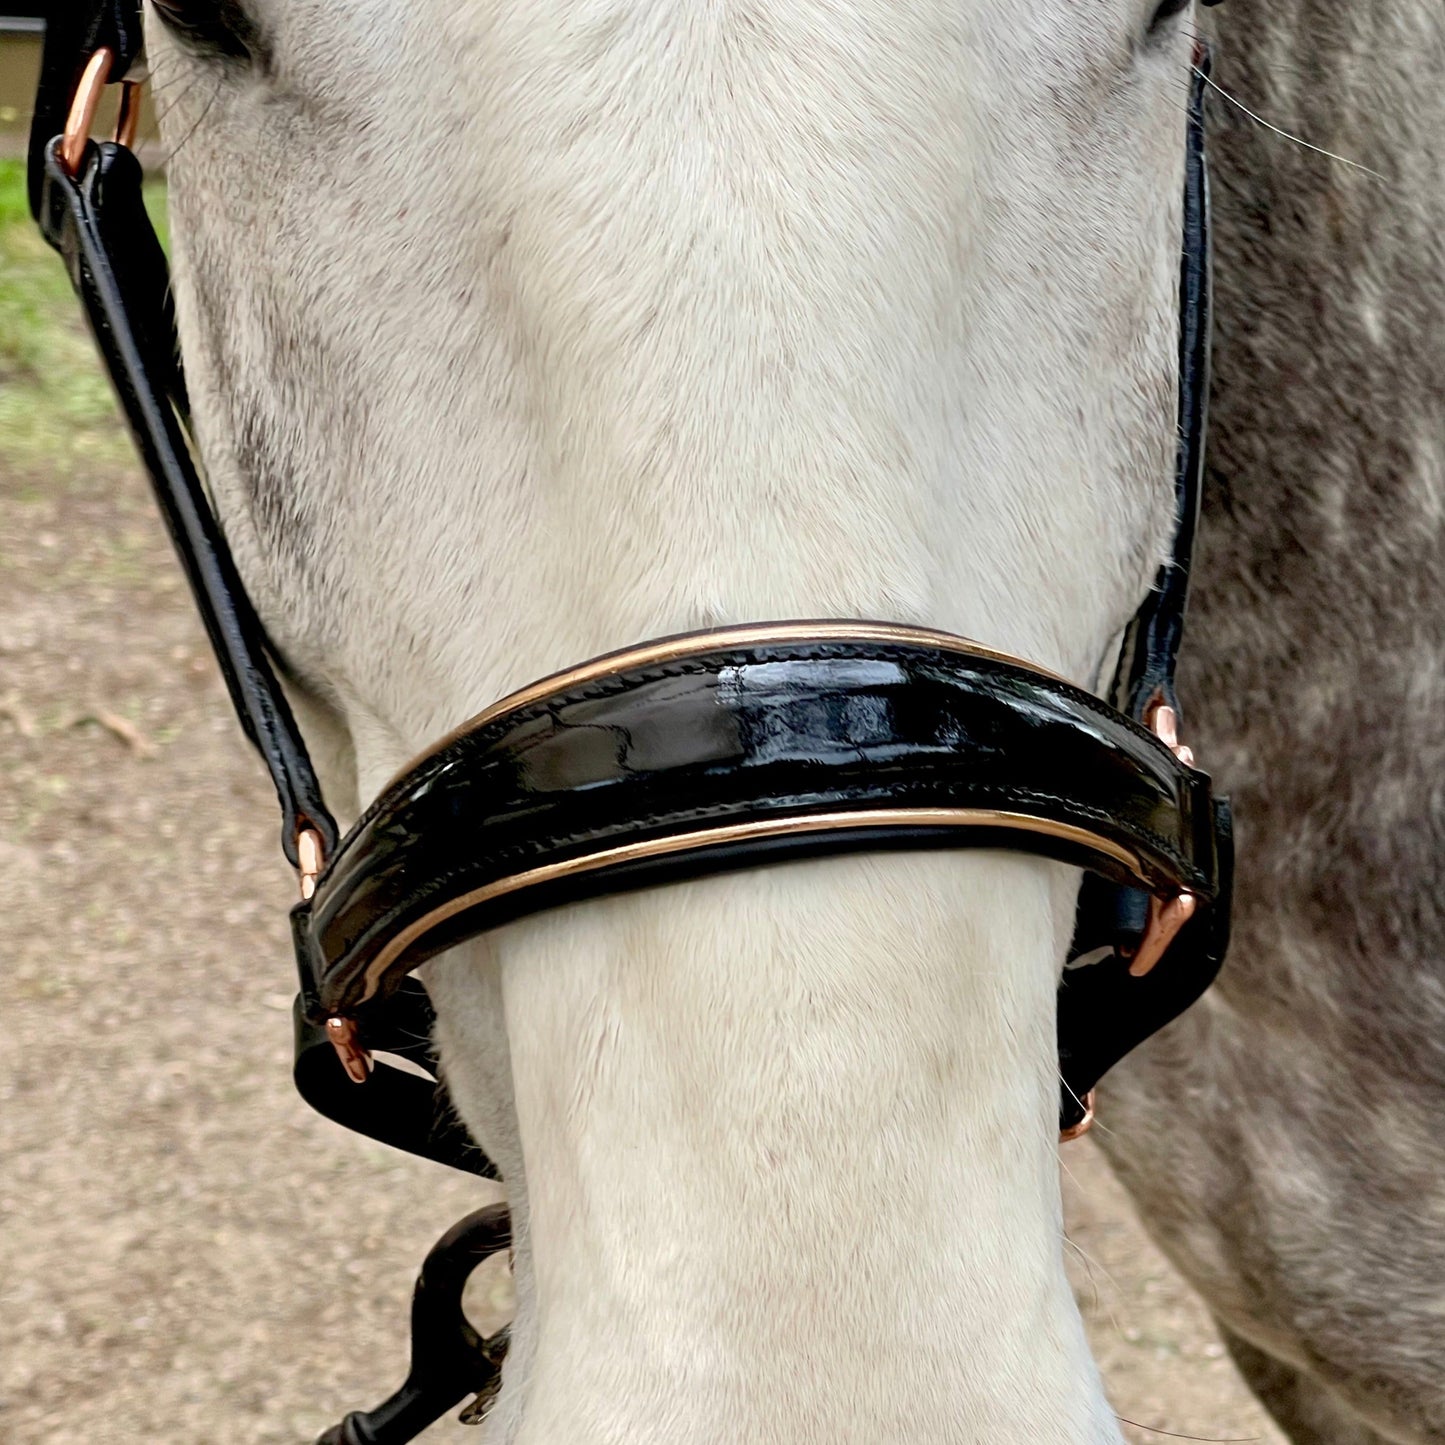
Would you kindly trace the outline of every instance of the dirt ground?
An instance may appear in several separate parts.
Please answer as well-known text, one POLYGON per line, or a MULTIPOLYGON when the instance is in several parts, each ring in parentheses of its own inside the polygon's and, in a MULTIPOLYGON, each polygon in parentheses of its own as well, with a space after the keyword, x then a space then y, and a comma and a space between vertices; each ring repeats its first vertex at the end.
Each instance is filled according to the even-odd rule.
MULTIPOLYGON (((349 1408, 369 1405, 396 1384, 403 1367, 405 1306, 413 1271, 436 1234, 485 1198, 484 1187, 343 1132, 308 1112, 289 1084, 290 965, 285 922, 294 884, 279 859, 276 812, 260 767, 243 743, 143 483, 109 415, 79 333, 64 339, 61 390, 1 365, 0 476, 0 1015, 0 1440, 10 1445, 93 1445, 98 1442, 307 1442, 349 1408), (36 412, 52 405, 60 422, 42 433, 36 412)), ((1066 1150, 1069 1229, 1081 1302, 1116 1407, 1132 1442, 1170 1437, 1281 1442, 1236 1378, 1201 1308, 1144 1237, 1100 1159, 1086 1142, 1066 1150)), ((463 1428, 443 1421, 426 1438, 465 1441, 463 1428)))

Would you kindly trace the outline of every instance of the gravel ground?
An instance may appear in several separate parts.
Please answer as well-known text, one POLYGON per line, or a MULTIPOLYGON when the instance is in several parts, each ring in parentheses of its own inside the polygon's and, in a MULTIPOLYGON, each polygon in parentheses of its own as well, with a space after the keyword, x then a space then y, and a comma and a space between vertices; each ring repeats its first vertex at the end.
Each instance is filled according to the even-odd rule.
MULTIPOLYGON (((342 1132, 308 1112, 288 1081, 290 973, 284 915, 294 887, 277 848, 275 809, 260 768, 243 743, 140 478, 115 435, 90 429, 66 454, 0 446, 0 933, 6 1049, 0 1060, 0 1440, 9 1445, 93 1445, 98 1442, 306 1442, 347 1409, 375 1402, 403 1369, 405 1304, 414 1268, 437 1233, 488 1197, 483 1187, 342 1132)), ((1143 1237, 1121 1193, 1088 1143, 1068 1149, 1066 1189, 1079 1292, 1114 1402, 1135 1442, 1168 1437, 1279 1441, 1236 1378, 1199 1305, 1143 1237)), ((462 1428, 443 1421, 426 1438, 465 1441, 462 1428)))

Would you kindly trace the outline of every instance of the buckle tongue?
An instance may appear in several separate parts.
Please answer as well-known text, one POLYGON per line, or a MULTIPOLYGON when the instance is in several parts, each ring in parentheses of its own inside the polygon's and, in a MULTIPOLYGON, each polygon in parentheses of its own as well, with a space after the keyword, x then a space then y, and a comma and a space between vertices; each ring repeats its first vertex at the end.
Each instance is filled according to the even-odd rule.
POLYGON ((327 1036, 336 1052, 347 1075, 354 1083, 365 1084, 370 1074, 372 1062, 370 1053, 359 1042, 355 1020, 333 1016, 327 1020, 325 1027, 327 1036))

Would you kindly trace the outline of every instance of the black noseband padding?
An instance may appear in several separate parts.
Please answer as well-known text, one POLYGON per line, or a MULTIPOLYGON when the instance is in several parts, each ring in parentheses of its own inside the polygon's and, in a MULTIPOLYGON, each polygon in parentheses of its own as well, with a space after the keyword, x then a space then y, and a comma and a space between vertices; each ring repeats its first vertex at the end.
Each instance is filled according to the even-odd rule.
POLYGON ((679 653, 665 662, 627 662, 585 681, 569 680, 454 736, 389 787, 346 836, 296 920, 302 978, 317 1023, 330 1014, 359 1016, 411 969, 465 938, 559 903, 771 861, 893 846, 1003 848, 1045 854, 1156 892, 1216 896, 1217 870, 1208 777, 1183 765, 1157 738, 1081 688, 956 639, 906 642, 825 635, 853 624, 797 623, 822 635, 731 645, 721 633, 669 640, 679 653), (738 845, 735 828, 756 830, 738 845))

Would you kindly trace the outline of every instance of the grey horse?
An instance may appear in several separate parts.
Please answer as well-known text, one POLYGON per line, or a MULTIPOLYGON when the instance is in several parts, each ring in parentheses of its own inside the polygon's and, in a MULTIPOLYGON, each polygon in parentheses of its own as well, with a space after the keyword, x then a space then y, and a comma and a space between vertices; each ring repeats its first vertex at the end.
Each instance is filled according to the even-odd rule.
POLYGON ((1217 213, 1217 344, 1209 483, 1184 681, 1193 743, 1237 807, 1240 871, 1232 957, 1210 998, 1108 1080, 1100 1140, 1155 1236, 1213 1309, 1243 1374, 1297 1445, 1445 1441, 1445 957, 1445 84, 1445 9, 1422 0, 1242 2, 1219 13, 1219 83, 1280 127, 1382 173, 1383 181, 1276 137, 1221 101, 1212 113, 1217 213))

